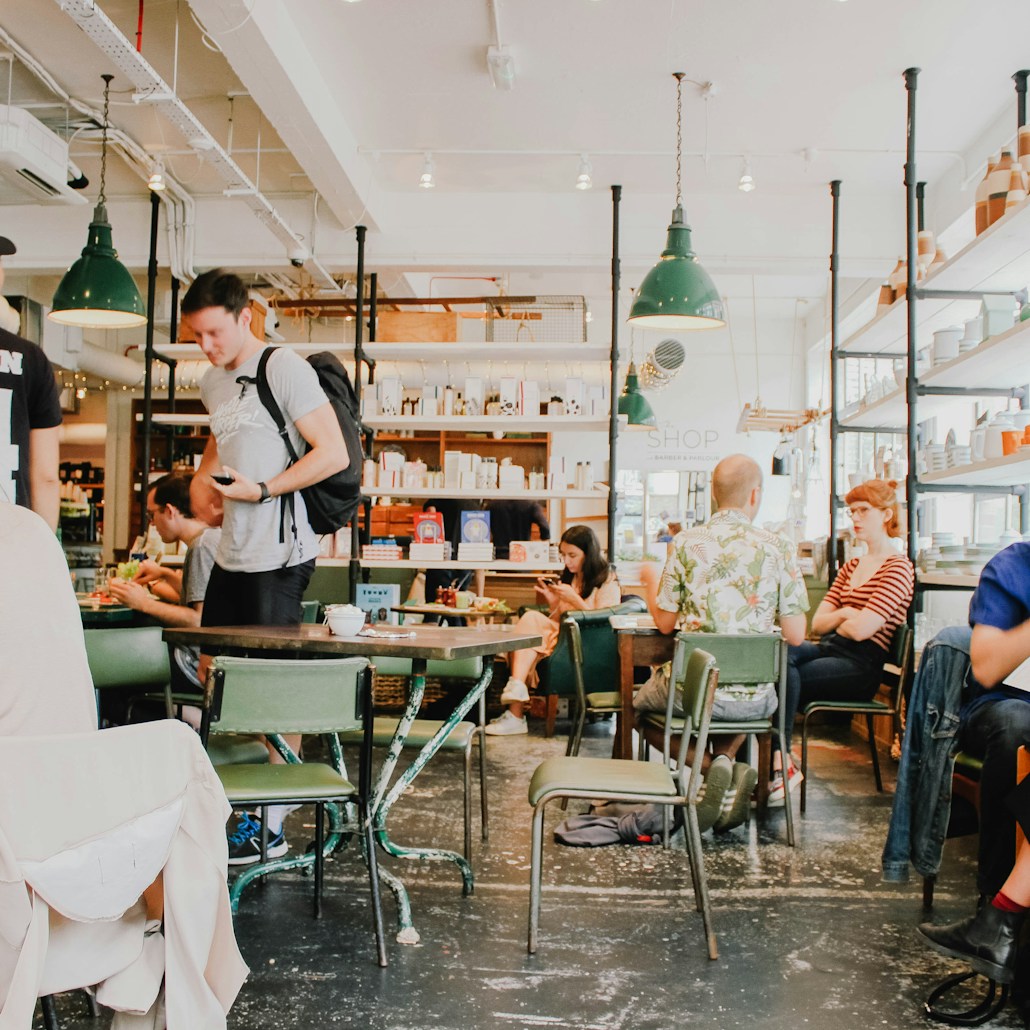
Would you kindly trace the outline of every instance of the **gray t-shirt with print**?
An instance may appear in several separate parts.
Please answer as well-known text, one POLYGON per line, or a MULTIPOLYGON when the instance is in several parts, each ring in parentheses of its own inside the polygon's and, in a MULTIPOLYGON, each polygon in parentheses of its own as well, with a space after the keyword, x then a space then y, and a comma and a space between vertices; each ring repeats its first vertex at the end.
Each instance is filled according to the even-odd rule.
MULTIPOLYGON (((188 547, 183 562, 180 604, 191 606, 204 600, 221 533, 220 528, 206 528, 188 547)), ((178 666, 193 685, 200 687, 198 672, 200 649, 196 646, 177 645, 173 649, 173 657, 178 666)))
MULTIPOLYGON (((262 351, 258 352, 234 370, 210 367, 200 383, 201 397, 211 416, 211 429, 217 444, 219 461, 257 482, 270 480, 288 467, 289 455, 253 383, 262 351)), ((294 494, 296 534, 288 513, 283 524, 279 498, 265 504, 225 500, 221 539, 216 556, 217 564, 226 571, 261 572, 308 562, 318 555, 318 540, 309 525, 302 494, 294 494)), ((269 360, 266 369, 269 386, 283 414, 295 450, 301 455, 307 447, 294 423, 328 402, 312 366, 295 354, 279 347, 269 360)))

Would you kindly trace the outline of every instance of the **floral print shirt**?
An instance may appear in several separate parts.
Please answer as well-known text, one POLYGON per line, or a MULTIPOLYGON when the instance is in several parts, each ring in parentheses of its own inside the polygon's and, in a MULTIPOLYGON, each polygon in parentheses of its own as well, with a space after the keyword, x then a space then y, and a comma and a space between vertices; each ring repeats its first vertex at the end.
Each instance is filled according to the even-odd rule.
POLYGON ((774 533, 755 527, 741 511, 730 509, 714 513, 707 524, 686 530, 676 536, 659 585, 657 604, 661 610, 677 613, 679 629, 721 633, 767 633, 775 630, 777 617, 804 614, 810 605, 792 544, 774 533))

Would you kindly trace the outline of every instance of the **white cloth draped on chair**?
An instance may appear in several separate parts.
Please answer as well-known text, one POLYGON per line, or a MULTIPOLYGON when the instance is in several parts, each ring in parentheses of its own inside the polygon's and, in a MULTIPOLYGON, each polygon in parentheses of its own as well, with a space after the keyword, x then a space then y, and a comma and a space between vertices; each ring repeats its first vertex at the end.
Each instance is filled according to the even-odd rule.
POLYGON ((30 1025, 37 996, 97 984, 99 1002, 116 1010, 114 1029, 168 1026, 168 1030, 224 1030, 228 1011, 248 973, 235 942, 226 884, 227 847, 223 828, 231 808, 196 734, 182 723, 165 721, 90 733, 0 738, 0 804, 0 1030, 19 1030, 30 1025), (146 908, 140 896, 161 875, 165 924, 146 921, 146 908))

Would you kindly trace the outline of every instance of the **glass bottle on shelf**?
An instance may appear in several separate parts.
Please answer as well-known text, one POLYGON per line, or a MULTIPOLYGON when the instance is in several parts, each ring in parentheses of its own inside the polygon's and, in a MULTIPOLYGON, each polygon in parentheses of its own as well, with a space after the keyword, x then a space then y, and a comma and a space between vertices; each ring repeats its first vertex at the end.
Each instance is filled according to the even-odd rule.
POLYGON ((988 159, 984 177, 977 186, 975 193, 975 235, 980 235, 989 225, 988 207, 989 195, 989 183, 990 177, 999 159, 992 157, 988 159))

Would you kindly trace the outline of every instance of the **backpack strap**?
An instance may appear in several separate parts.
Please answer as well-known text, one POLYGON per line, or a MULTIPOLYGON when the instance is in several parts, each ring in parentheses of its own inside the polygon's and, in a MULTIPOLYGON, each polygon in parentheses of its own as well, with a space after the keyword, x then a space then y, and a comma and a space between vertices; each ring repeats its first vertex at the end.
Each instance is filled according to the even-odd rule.
MULTIPOLYGON (((275 423, 279 435, 285 446, 292 466, 299 458, 288 432, 283 414, 272 392, 267 376, 266 366, 271 356, 279 348, 267 347, 260 356, 255 380, 259 399, 275 423)), ((288 510, 294 538, 297 534, 295 515, 294 496, 292 492, 280 496, 280 520, 279 543, 285 543, 285 526, 288 510)))

